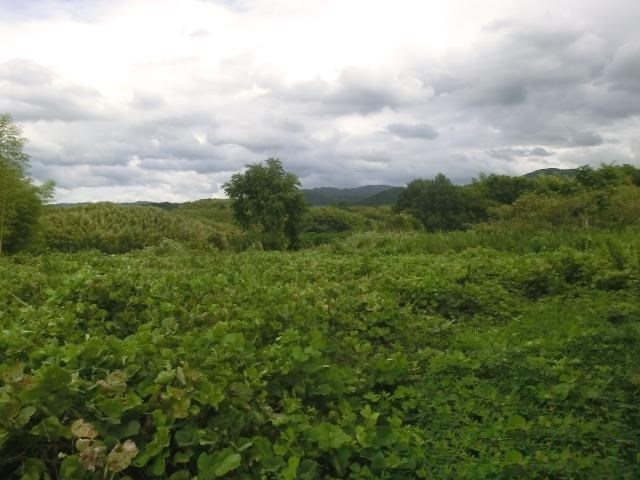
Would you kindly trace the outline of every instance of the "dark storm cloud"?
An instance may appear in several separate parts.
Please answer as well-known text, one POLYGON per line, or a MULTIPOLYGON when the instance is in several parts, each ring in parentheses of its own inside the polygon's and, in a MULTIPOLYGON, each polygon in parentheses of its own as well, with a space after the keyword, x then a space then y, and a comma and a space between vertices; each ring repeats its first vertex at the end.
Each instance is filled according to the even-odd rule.
POLYGON ((387 130, 391 133, 402 138, 416 138, 429 139, 431 140, 437 138, 439 134, 434 128, 427 124, 409 124, 395 123, 387 126, 387 130))

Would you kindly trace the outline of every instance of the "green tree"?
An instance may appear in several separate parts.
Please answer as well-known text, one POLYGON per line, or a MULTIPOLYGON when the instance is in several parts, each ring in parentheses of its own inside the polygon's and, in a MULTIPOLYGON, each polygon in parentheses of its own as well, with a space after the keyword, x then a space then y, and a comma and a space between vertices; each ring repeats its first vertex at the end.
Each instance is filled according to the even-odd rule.
POLYGON ((29 157, 23 150, 26 140, 22 135, 21 129, 13 123, 9 114, 0 114, 0 253, 16 251, 27 246, 35 237, 43 202, 48 201, 53 193, 53 182, 48 182, 39 187, 34 185, 26 173, 29 165, 29 157))
POLYGON ((24 175, 29 165, 29 156, 23 150, 26 140, 22 135, 22 130, 18 125, 14 124, 10 115, 6 113, 0 114, 0 158, 7 164, 13 167, 22 175, 24 175))
POLYGON ((519 196, 534 189, 535 183, 533 180, 526 177, 515 177, 504 175, 490 174, 492 175, 481 175, 479 179, 474 181, 468 188, 477 191, 479 195, 487 199, 490 203, 499 204, 513 204, 519 196))
POLYGON ((225 192, 232 202, 235 221, 264 247, 269 249, 294 248, 298 247, 299 237, 303 224, 303 219, 307 206, 302 192, 299 188, 300 183, 296 175, 285 171, 280 160, 269 157, 264 164, 250 164, 244 173, 234 174, 224 186, 225 192))
POLYGON ((485 210, 481 199, 471 191, 455 185, 443 174, 438 174, 433 180, 417 179, 410 182, 400 195, 395 207, 396 211, 407 211, 417 218, 427 230, 432 231, 444 230, 444 231, 461 229, 483 217, 485 210))

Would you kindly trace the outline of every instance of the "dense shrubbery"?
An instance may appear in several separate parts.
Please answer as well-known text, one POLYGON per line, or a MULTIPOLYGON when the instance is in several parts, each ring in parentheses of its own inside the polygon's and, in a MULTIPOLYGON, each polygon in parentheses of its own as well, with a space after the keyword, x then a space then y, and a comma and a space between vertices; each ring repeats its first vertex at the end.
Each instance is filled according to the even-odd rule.
POLYGON ((585 166, 577 170, 574 176, 511 177, 500 175, 483 176, 468 185, 460 186, 454 185, 442 174, 431 180, 418 179, 410 182, 400 196, 395 207, 397 211, 406 211, 417 217, 428 231, 441 231, 462 230, 490 219, 510 228, 527 228, 536 229, 563 228, 619 227, 640 224, 640 170, 630 165, 617 166, 603 165, 597 171, 585 166))
POLYGON ((450 234, 362 233, 321 249, 293 253, 265 252, 198 254, 170 242, 129 255, 107 256, 95 252, 0 258, 0 473, 3 478, 169 478, 275 478, 294 479, 347 478, 518 479, 523 478, 636 479, 640 388, 640 250, 636 233, 595 231, 501 238, 490 232, 458 232, 450 234))
POLYGON ((239 242, 239 230, 231 224, 214 222, 203 218, 197 218, 178 210, 169 212, 155 207, 139 206, 125 206, 109 203, 99 203, 88 205, 60 208, 49 208, 43 220, 44 238, 48 248, 70 252, 85 249, 95 249, 109 253, 121 253, 159 244, 164 239, 175 240, 192 246, 201 247, 212 246, 222 249, 227 249, 239 242))
POLYGON ((530 193, 523 195, 516 200, 513 205, 507 205, 493 210, 494 223, 515 228, 522 228, 535 230, 540 229, 563 228, 589 228, 593 227, 608 228, 617 228, 640 224, 640 187, 633 185, 622 185, 615 188, 580 191, 568 194, 552 193, 530 193))
POLYGON ((308 246, 332 242, 358 232, 392 232, 415 231, 422 229, 420 223, 409 214, 393 212, 390 206, 373 207, 369 206, 346 206, 344 207, 315 207, 310 209, 306 222, 306 227, 302 237, 303 246, 308 246))

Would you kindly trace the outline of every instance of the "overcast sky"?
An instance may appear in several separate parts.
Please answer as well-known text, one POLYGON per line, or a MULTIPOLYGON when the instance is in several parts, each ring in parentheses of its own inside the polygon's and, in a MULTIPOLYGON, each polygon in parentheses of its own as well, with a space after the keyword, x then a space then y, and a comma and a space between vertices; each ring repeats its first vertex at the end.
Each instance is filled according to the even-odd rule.
POLYGON ((402 185, 411 179, 443 173, 460 183, 482 173, 522 174, 535 169, 610 162, 640 164, 640 1, 636 0, 119 0, 0 0, 0 112, 8 112, 24 127, 35 180, 54 179, 57 184, 57 201, 176 201, 223 196, 222 183, 246 164, 277 156, 307 187, 383 184, 402 185))

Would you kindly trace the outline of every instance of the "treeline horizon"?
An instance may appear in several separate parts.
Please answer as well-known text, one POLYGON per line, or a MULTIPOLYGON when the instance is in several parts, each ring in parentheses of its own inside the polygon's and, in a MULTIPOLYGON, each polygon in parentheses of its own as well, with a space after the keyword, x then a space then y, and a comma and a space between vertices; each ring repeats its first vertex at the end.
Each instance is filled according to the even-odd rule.
POLYGON ((463 185, 455 184, 441 173, 430 179, 416 178, 403 187, 342 189, 349 193, 333 204, 309 208, 309 190, 301 190, 298 176, 285 170, 281 160, 271 158, 262 163, 248 165, 245 171, 234 174, 223 187, 229 199, 205 199, 177 204, 144 202, 123 205, 109 202, 87 203, 66 206, 46 205, 53 198, 54 182, 37 187, 29 175, 29 157, 23 149, 26 140, 9 115, 3 113, 0 117, 0 255, 23 251, 35 253, 51 250, 72 251, 95 249, 109 253, 121 253, 157 245, 167 241, 191 247, 239 251, 251 248, 273 250, 305 248, 331 242, 356 232, 442 232, 472 230, 528 230, 618 228, 637 226, 640 222, 640 168, 630 165, 603 164, 597 169, 586 166, 571 170, 546 169, 519 176, 484 174, 463 185), (371 205, 366 204, 366 198, 375 198, 371 205))
MULTIPOLYGON (((378 184, 369 184, 346 187, 339 187, 327 185, 310 188, 301 188, 309 207, 324 206, 350 206, 363 205, 370 206, 395 204, 400 193, 411 181, 419 179, 427 179, 432 177, 419 177, 408 182, 404 185, 378 184)), ((181 201, 149 200, 138 200, 122 201, 111 199, 76 201, 50 201, 48 205, 58 207, 64 207, 108 203, 126 206, 151 206, 163 209, 175 208, 175 206, 208 200, 229 200, 228 196, 222 197, 205 197, 181 201)), ((489 173, 483 172, 465 182, 451 182, 457 186, 466 186, 474 183, 483 178, 496 176, 518 178, 536 178, 542 176, 551 176, 574 177, 581 168, 594 168, 586 164, 576 168, 547 168, 539 169, 520 175, 511 175, 503 173, 489 173)), ((637 168, 627 164, 617 165, 615 163, 605 165, 637 168)))
MULTIPOLYGON (((395 204, 375 206, 341 204, 308 208, 301 225, 299 249, 330 243, 360 232, 421 233, 471 230, 489 235, 509 230, 520 232, 634 227, 640 223, 640 170, 634 167, 605 165, 597 169, 584 167, 571 177, 553 175, 534 177, 511 177, 503 175, 486 175, 467 185, 453 185, 443 174, 431 179, 418 179, 409 183, 399 196, 395 204)), ((34 238, 33 251, 56 250, 70 252, 93 248, 108 253, 119 253, 174 242, 188 247, 238 251, 250 248, 272 248, 254 235, 242 230, 235 221, 231 199, 203 199, 197 201, 172 204, 163 203, 163 208, 147 204, 119 204, 107 202, 60 207, 48 205, 42 212, 40 233, 34 238)))

